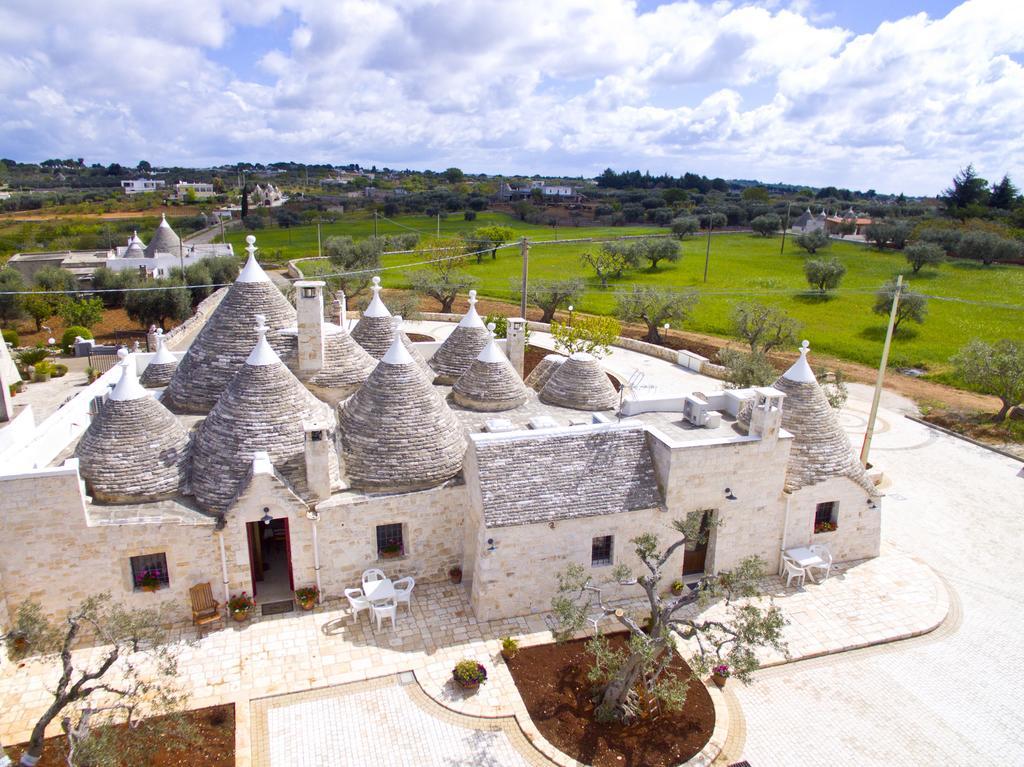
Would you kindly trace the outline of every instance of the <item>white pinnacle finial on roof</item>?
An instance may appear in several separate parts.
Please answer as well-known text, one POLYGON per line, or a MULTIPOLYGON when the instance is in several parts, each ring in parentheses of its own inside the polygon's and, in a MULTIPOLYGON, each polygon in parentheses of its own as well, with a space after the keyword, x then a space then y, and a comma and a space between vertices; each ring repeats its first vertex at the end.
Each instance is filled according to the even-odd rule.
POLYGON ((252 283, 259 282, 270 282, 269 278, 257 262, 255 254, 258 249, 255 245, 256 239, 254 235, 247 235, 246 239, 248 258, 242 270, 236 279, 236 282, 252 283))
POLYGON ((807 360, 807 354, 809 350, 809 341, 804 340, 800 347, 800 356, 796 362, 783 374, 783 377, 791 381, 799 383, 815 383, 817 380, 807 360))
POLYGON ((266 340, 266 336, 268 329, 265 316, 258 313, 255 317, 257 324, 255 328, 258 338, 257 343, 246 360, 246 364, 252 366, 262 366, 280 363, 280 359, 276 353, 266 340))
POLYGON ((157 329, 156 333, 157 345, 157 354, 151 359, 150 364, 162 364, 173 363, 177 361, 171 352, 167 348, 165 344, 164 334, 161 329, 157 329))
POLYGON ((460 327, 476 327, 483 328, 484 324, 476 310, 477 294, 477 290, 470 290, 468 294, 469 309, 459 323, 460 327))
POLYGON ((363 316, 370 317, 390 317, 391 313, 384 304, 380 297, 380 283, 381 281, 379 276, 372 277, 372 286, 373 296, 368 306, 363 312, 363 316))
POLYGON ((381 358, 382 362, 393 365, 404 365, 414 363, 414 359, 405 346, 402 340, 400 331, 397 327, 394 339, 386 354, 381 358))
POLYGON ((478 361, 486 363, 495 363, 500 362, 506 358, 498 346, 495 340, 496 335, 495 331, 496 325, 493 321, 486 325, 489 332, 490 338, 488 342, 481 351, 477 358, 478 361))
POLYGON ((108 395, 108 399, 119 401, 124 401, 137 399, 147 396, 147 392, 138 381, 134 362, 126 348, 120 348, 117 353, 120 360, 119 366, 122 370, 121 378, 108 395))

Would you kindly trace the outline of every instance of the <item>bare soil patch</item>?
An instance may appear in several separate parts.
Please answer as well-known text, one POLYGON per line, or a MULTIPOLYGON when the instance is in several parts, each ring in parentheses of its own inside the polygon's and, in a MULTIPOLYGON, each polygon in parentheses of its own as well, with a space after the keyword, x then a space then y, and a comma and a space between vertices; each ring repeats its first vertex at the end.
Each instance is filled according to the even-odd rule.
MULTIPOLYGON (((151 752, 145 764, 124 762, 120 767, 190 767, 201 764, 207 767, 233 767, 235 763, 235 714, 233 704, 186 711, 184 715, 196 732, 196 742, 185 745, 164 739, 159 748, 151 752)), ((66 767, 67 744, 63 736, 47 738, 44 742, 44 751, 37 767, 66 767)), ((13 746, 8 746, 7 750, 12 759, 18 757, 27 746, 27 742, 13 746)))
MULTIPOLYGON (((532 720, 546 739, 565 754, 594 767, 669 767, 683 763, 701 750, 710 738, 715 724, 714 708, 709 693, 700 681, 691 679, 685 706, 679 713, 666 712, 628 727, 612 724, 600 724, 595 721, 591 691, 593 686, 585 677, 592 664, 592 657, 585 649, 586 639, 523 648, 507 664, 532 720)), ((681 658, 677 658, 669 672, 688 676, 691 672, 681 658)), ((626 632, 609 636, 613 648, 625 646, 626 632)))
MULTIPOLYGON (((105 309, 101 322, 91 329, 97 343, 110 344, 125 343, 129 345, 135 340, 139 340, 144 350, 147 332, 135 321, 129 318, 123 308, 105 309)), ((60 317, 54 316, 42 323, 52 329, 36 332, 34 322, 30 320, 21 320, 14 324, 19 334, 19 342, 21 346, 33 346, 39 343, 45 344, 50 336, 59 343, 66 325, 60 317)), ((166 328, 167 332, 178 323, 172 321, 167 323, 166 328)))

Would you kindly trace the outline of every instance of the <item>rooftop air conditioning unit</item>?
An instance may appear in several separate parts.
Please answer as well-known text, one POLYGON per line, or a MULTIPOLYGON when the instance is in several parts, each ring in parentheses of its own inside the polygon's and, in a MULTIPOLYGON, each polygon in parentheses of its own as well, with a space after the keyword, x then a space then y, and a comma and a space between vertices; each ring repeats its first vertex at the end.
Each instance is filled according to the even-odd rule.
POLYGON ((720 412, 713 410, 711 404, 707 402, 688 395, 684 400, 683 419, 697 427, 715 428, 719 426, 721 421, 721 416, 720 412))

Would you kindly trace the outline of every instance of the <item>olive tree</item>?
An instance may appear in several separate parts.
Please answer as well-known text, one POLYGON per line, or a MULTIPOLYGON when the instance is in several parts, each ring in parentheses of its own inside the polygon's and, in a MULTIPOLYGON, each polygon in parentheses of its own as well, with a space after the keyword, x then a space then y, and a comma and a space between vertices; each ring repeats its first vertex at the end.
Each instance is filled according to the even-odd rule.
POLYGON ((769 386, 777 379, 778 373, 766 355, 761 352, 748 353, 737 349, 724 348, 718 352, 718 359, 726 369, 725 379, 729 388, 744 388, 760 386, 769 386))
POLYGON ((681 257, 682 253, 678 243, 668 238, 644 238, 633 242, 629 246, 630 256, 628 260, 635 265, 643 261, 649 262, 651 271, 655 270, 659 262, 663 260, 676 263, 681 257))
POLYGON ((491 250, 492 260, 496 260, 497 249, 502 245, 515 237, 515 231, 511 227, 495 225, 478 228, 465 237, 470 252, 475 252, 477 265, 482 262, 483 252, 487 249, 491 250))
POLYGON ((766 353, 774 349, 788 344, 794 341, 800 328, 799 322, 788 316, 779 306, 770 306, 754 302, 741 302, 734 306, 731 317, 734 333, 748 343, 752 354, 766 353))
POLYGON ((768 237, 774 234, 780 230, 782 223, 780 217, 774 214, 763 214, 750 221, 750 225, 752 230, 764 237, 768 237))
POLYGON ((690 216, 684 216, 672 220, 671 225, 671 230, 673 234, 680 239, 697 232, 700 226, 700 222, 696 217, 690 216))
POLYGON ((806 259, 804 266, 805 276, 809 285, 815 288, 822 294, 838 287, 846 271, 846 267, 836 258, 825 258, 821 259, 806 259))
POLYGON ((923 267, 927 265, 940 264, 945 260, 945 252, 942 247, 937 244, 929 242, 915 242, 906 247, 904 253, 907 260, 915 274, 923 267))
POLYGON ((556 348, 570 355, 576 352, 585 352, 599 358, 606 356, 610 353, 612 345, 621 332, 621 326, 615 318, 604 316, 576 315, 569 323, 551 322, 551 332, 556 348))
POLYGON ((629 254, 615 243, 604 243, 599 250, 589 250, 580 255, 580 259, 582 264, 593 269, 601 283, 603 289, 608 288, 608 280, 613 277, 618 278, 631 265, 629 261, 629 254))
POLYGON ((374 273, 380 266, 380 257, 384 244, 379 240, 371 238, 357 241, 347 236, 335 236, 326 239, 323 244, 323 254, 330 261, 333 273, 325 277, 332 293, 342 292, 345 296, 346 302, 350 302, 369 287, 374 273))
POLYGON ((662 343, 660 328, 667 323, 680 325, 688 319, 699 300, 696 290, 678 291, 634 284, 629 292, 618 296, 615 310, 617 317, 626 322, 643 322, 648 330, 643 340, 653 343, 662 343))
POLYGON ((957 255, 962 258, 979 260, 986 265, 990 265, 996 261, 1005 260, 1012 260, 1020 256, 1020 248, 1014 241, 1005 239, 993 233, 985 231, 970 231, 963 233, 957 246, 957 255))
POLYGON ((827 248, 831 243, 829 236, 822 230, 815 230, 802 233, 792 238, 796 244, 810 254, 814 254, 820 249, 827 248))
MULTIPOLYGON (((901 323, 908 320, 923 325, 927 315, 927 297, 911 290, 908 284, 904 283, 900 292, 900 296, 893 327, 894 332, 898 330, 901 323)), ((876 293, 873 312, 880 315, 889 316, 896 293, 896 282, 890 281, 884 284, 876 293)))
POLYGON ((597 682, 595 717, 600 721, 630 725, 646 714, 645 703, 653 698, 672 711, 682 708, 690 678, 670 670, 679 638, 688 644, 687 664, 696 678, 706 675, 716 664, 727 663, 734 677, 747 684, 759 664, 755 649, 768 646, 785 653, 782 631, 786 621, 773 601, 763 607, 753 599, 759 596, 758 582, 764 575, 763 561, 756 557, 745 559, 734 570, 704 576, 681 595, 663 595, 666 566, 673 554, 688 542, 700 540, 700 511, 672 524, 681 537, 662 550, 657 534, 644 533, 631 540, 640 565, 638 573, 621 564, 610 576, 619 586, 639 586, 646 599, 641 612, 634 613, 606 600, 602 587, 578 564, 570 565, 558 575, 558 592, 552 600, 553 613, 548 623, 558 642, 568 640, 589 623, 599 630, 586 646, 595 659, 591 678, 597 682), (612 650, 598 622, 610 617, 630 633, 626 649, 612 650), (724 617, 711 619, 702 613, 718 600, 724 604, 724 617), (684 609, 696 605, 698 613, 684 609))
POLYGON ((465 260, 463 245, 458 238, 429 238, 416 253, 416 261, 430 261, 426 267, 406 274, 414 290, 437 301, 440 305, 441 312, 450 313, 456 297, 476 285, 478 281, 476 277, 459 268, 465 260))
POLYGON ((18 607, 7 641, 12 660, 54 666, 55 681, 49 691, 53 699, 33 727, 28 744, 19 761, 26 767, 36 764, 42 753, 46 728, 58 719, 68 741, 67 764, 142 763, 156 742, 172 738, 178 740, 192 736, 186 723, 174 714, 183 711, 188 697, 178 689, 177 668, 180 644, 172 644, 169 615, 159 609, 126 609, 105 593, 88 597, 72 609, 64 620, 56 622, 45 616, 37 603, 27 600, 18 607), (83 633, 100 642, 96 652, 75 655, 72 651, 83 633), (142 714, 160 718, 145 720, 145 730, 140 731, 142 714))
POLYGON ((528 294, 530 301, 542 309, 543 314, 540 321, 550 323, 559 308, 579 299, 583 292, 585 286, 583 280, 579 278, 571 278, 562 280, 538 280, 530 284, 528 294))
POLYGON ((997 422, 1002 422, 1011 408, 1024 402, 1024 340, 1004 339, 992 344, 975 339, 961 349, 951 360, 960 379, 982 392, 999 398, 1003 405, 993 419, 997 422))

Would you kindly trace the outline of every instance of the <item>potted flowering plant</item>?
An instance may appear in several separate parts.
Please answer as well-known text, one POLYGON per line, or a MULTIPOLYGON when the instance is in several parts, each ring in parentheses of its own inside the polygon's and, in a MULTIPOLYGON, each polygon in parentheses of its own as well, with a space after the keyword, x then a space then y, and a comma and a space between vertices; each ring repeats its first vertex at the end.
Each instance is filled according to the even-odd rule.
POLYGON ((300 588, 295 591, 296 598, 303 610, 311 610, 315 605, 319 596, 319 590, 315 585, 300 588))
POLYGON ((243 591, 241 594, 231 596, 228 602, 228 608, 234 620, 241 622, 247 620, 250 612, 254 609, 255 605, 253 598, 243 591))
POLYGON ((454 681, 464 689, 477 689, 487 678, 487 672, 485 667, 476 661, 469 659, 463 659, 457 663, 452 672, 454 681))
POLYGON ((712 681, 720 688, 724 686, 731 672, 728 664, 724 663, 715 666, 712 670, 712 681))
POLYGON ((671 591, 673 595, 678 596, 682 594, 684 589, 684 584, 681 580, 677 579, 672 582, 671 587, 671 591))
POLYGON ((816 522, 814 528, 815 534, 835 531, 838 528, 835 522, 828 521, 824 522, 816 522))
POLYGON ((461 583, 463 573, 460 566, 453 566, 449 571, 449 575, 450 579, 453 584, 457 584, 461 583))
POLYGON ((162 581, 162 574, 158 569, 148 568, 140 574, 138 581, 138 585, 143 591, 150 592, 155 592, 159 587, 162 581))

